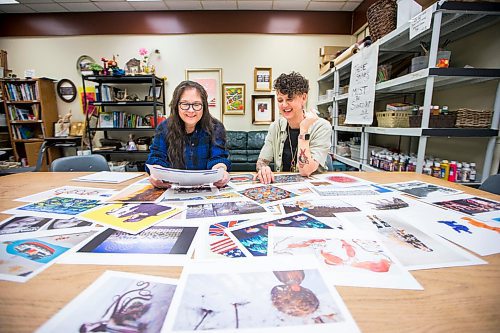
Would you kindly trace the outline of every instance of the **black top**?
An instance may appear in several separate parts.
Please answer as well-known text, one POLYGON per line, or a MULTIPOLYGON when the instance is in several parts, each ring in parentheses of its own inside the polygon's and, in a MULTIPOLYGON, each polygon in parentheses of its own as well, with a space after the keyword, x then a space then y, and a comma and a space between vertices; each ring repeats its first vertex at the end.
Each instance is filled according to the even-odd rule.
POLYGON ((289 135, 285 141, 282 154, 282 171, 287 171, 287 172, 291 171, 292 150, 295 158, 294 164, 297 165, 298 155, 297 151, 298 147, 298 137, 301 129, 292 129, 287 126, 287 134, 289 130, 289 135), (290 139, 291 141, 292 149, 290 149, 290 139))

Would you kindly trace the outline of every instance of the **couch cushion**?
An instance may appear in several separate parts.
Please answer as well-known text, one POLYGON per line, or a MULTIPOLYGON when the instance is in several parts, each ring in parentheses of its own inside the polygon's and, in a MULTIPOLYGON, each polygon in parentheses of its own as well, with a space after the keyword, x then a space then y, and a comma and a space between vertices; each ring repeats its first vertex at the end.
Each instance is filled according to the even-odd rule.
POLYGON ((268 132, 266 131, 250 131, 249 130, 248 135, 247 149, 260 150, 264 144, 266 136, 268 132))
POLYGON ((243 150, 247 149, 247 132, 243 131, 226 131, 226 139, 227 149, 232 150, 243 150))
POLYGON ((230 159, 232 163, 235 162, 247 162, 247 156, 245 153, 244 155, 238 154, 230 154, 230 159))
POLYGON ((239 149, 234 150, 230 149, 229 151, 230 155, 247 155, 248 153, 248 151, 247 150, 239 149))

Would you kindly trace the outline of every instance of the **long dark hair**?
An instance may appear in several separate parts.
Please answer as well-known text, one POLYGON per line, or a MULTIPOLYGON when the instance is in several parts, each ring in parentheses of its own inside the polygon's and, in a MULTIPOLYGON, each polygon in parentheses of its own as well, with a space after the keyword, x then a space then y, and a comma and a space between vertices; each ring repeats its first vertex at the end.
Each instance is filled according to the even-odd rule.
POLYGON ((203 86, 196 82, 187 80, 182 82, 175 88, 170 104, 171 114, 169 115, 167 137, 168 149, 167 155, 172 167, 175 168, 181 169, 185 167, 184 153, 187 134, 185 128, 184 121, 180 118, 178 105, 182 95, 186 89, 196 89, 201 96, 203 108, 203 113, 201 119, 196 125, 209 134, 209 136, 213 142, 213 134, 214 120, 209 112, 208 101, 208 95, 203 86))

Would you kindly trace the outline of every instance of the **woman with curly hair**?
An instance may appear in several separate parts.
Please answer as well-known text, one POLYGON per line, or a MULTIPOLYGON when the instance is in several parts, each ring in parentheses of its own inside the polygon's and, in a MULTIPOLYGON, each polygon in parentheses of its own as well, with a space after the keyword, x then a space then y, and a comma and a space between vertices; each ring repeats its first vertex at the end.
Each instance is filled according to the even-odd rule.
MULTIPOLYGON (((226 132, 222 123, 210 115, 208 104, 208 95, 205 89, 200 84, 193 81, 183 81, 175 89, 170 103, 171 115, 164 121, 157 126, 155 135, 146 164, 157 165, 169 168, 193 170, 202 170, 222 168, 224 172, 223 178, 213 184, 218 187, 224 187, 229 180, 228 170, 230 169, 231 163, 228 158, 229 154, 226 148, 226 132)), ((156 187, 169 188, 169 184, 150 176, 150 182, 156 187)))
POLYGON ((307 101, 309 86, 308 80, 295 71, 289 74, 282 74, 273 82, 281 117, 271 124, 256 165, 257 173, 256 177, 261 183, 268 184, 274 181, 274 176, 269 164, 274 161, 275 172, 297 172, 304 176, 308 176, 315 172, 322 172, 327 170, 326 162, 331 144, 331 124, 324 119, 319 118, 315 112, 307 112, 305 108, 307 101))

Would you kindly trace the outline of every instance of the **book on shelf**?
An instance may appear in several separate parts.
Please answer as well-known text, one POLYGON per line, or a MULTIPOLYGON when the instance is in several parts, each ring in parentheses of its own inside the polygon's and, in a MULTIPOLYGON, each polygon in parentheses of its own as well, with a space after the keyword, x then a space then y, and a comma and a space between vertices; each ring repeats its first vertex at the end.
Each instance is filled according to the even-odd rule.
POLYGON ((10 119, 13 121, 39 120, 39 104, 33 104, 27 108, 25 107, 18 107, 13 105, 9 105, 8 108, 10 119))

